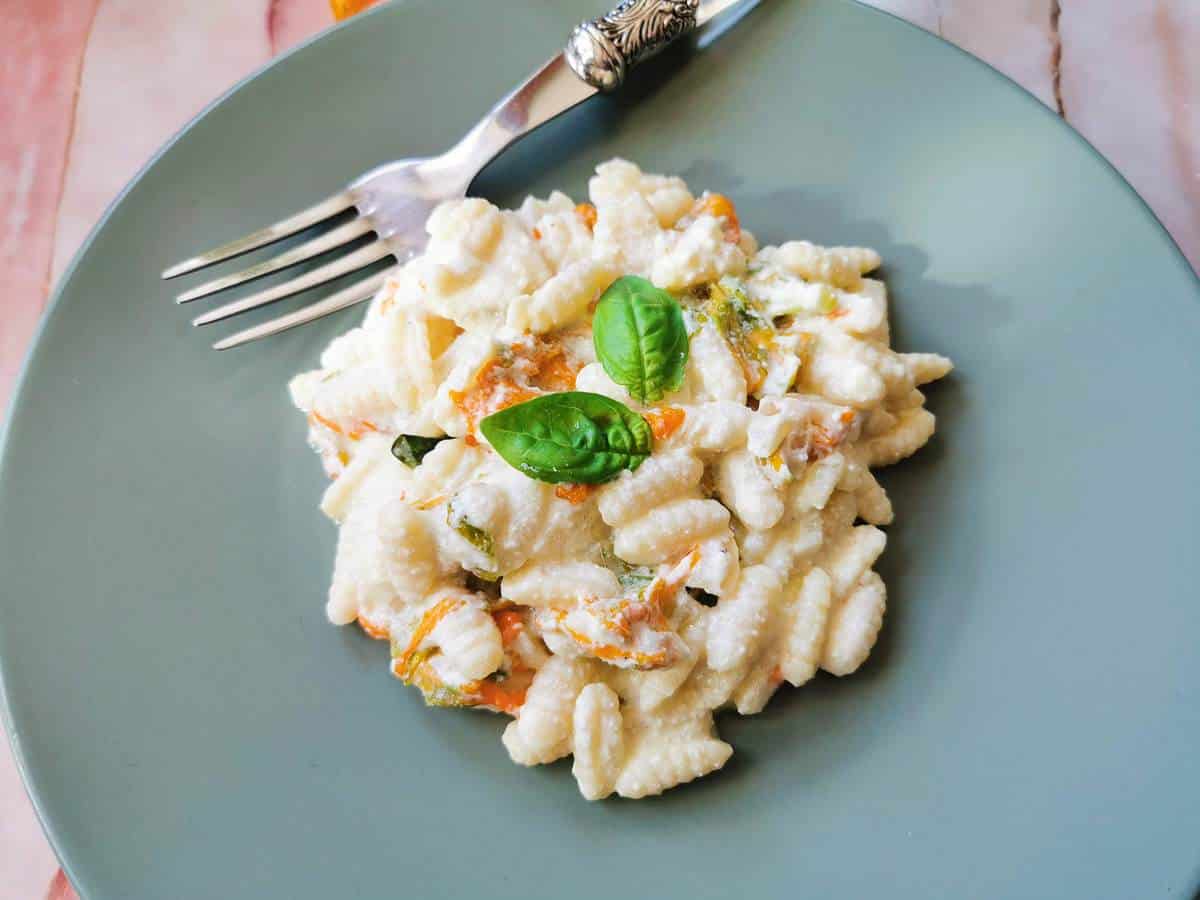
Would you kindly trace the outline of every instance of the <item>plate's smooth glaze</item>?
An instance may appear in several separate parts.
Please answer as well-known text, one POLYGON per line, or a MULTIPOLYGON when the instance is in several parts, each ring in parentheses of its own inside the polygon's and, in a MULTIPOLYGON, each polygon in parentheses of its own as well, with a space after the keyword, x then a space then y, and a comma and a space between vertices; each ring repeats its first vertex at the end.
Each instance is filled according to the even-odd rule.
POLYGON ((560 186, 580 195, 593 164, 617 153, 735 197, 743 221, 765 241, 800 235, 878 247, 894 294, 899 347, 944 351, 960 366, 930 397, 941 428, 930 449, 883 476, 899 512, 882 565, 892 606, 880 647, 860 674, 780 694, 761 717, 719 722, 737 752, 726 772, 652 802, 584 803, 565 767, 514 768, 499 742, 500 717, 433 711, 387 676, 385 647, 322 619, 335 532, 314 509, 323 480, 283 388, 361 309, 244 350, 216 355, 156 275, 169 262, 288 213, 378 161, 443 148, 598 2, 506 2, 417 0, 368 14, 267 69, 213 108, 157 159, 113 209, 64 280, 15 400, 0 476, 0 653, 10 728, 28 784, 55 846, 84 898, 100 898, 597 897, 1190 897, 1200 876, 1200 555, 1195 550, 1200 450, 1200 289, 1182 257, 1129 187, 1054 115, 993 71, 899 21, 844 0, 769 2, 701 56, 675 51, 640 73, 626 96, 594 100, 523 144, 483 174, 476 191, 503 203, 560 186))

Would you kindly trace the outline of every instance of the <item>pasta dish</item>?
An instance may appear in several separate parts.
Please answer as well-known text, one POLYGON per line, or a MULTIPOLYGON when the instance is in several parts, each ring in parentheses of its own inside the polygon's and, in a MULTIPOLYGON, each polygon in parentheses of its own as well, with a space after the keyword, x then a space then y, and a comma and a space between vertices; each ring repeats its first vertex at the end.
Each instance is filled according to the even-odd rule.
POLYGON ((587 798, 648 796, 721 768, 733 750, 715 731, 713 712, 728 705, 744 715, 760 712, 780 684, 803 685, 819 671, 849 675, 866 660, 883 622, 886 590, 873 566, 884 549, 893 506, 871 471, 915 453, 935 432, 920 387, 950 372, 946 357, 891 349, 886 286, 868 275, 882 263, 874 250, 790 241, 760 248, 727 196, 693 194, 680 178, 647 174, 628 161, 600 164, 580 205, 559 192, 506 211, 475 197, 442 204, 429 219, 427 250, 397 271, 372 302, 362 324, 331 342, 317 368, 291 381, 292 401, 308 418, 310 440, 332 479, 320 507, 340 528, 327 616, 389 644, 391 672, 435 706, 475 706, 509 715, 502 741, 515 762, 531 766, 571 755, 580 791, 587 798))

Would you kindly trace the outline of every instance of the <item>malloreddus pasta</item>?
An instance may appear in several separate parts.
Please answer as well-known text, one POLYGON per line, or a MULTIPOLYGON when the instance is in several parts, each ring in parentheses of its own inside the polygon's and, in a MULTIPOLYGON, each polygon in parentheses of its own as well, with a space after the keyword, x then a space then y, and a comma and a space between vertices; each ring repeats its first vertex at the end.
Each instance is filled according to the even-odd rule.
POLYGON ((559 192, 508 211, 474 198, 445 203, 429 218, 429 247, 386 284, 357 328, 331 342, 318 369, 295 377, 291 396, 310 421, 310 439, 333 480, 320 506, 341 527, 327 616, 389 643, 391 671, 435 705, 481 707, 510 715, 502 741, 515 762, 531 766, 573 754, 575 777, 585 798, 648 796, 719 769, 733 752, 715 733, 713 711, 725 707, 756 714, 783 682, 801 686, 821 669, 839 676, 855 672, 875 643, 885 611, 885 586, 872 567, 883 550, 893 507, 870 470, 915 453, 935 431, 919 387, 948 373, 952 363, 940 355, 890 349, 886 287, 866 276, 881 263, 875 251, 792 242, 759 248, 725 196, 692 194, 680 178, 646 174, 627 161, 601 164, 589 185, 590 203, 576 204, 559 192))

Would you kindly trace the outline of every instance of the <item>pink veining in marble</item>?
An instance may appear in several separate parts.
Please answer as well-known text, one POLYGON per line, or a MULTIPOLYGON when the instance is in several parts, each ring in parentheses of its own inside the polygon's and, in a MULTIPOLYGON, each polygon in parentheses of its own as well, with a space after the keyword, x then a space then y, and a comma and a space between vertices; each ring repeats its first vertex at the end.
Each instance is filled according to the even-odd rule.
POLYGON ((39 316, 48 289, 56 219, 73 116, 82 53, 98 0, 81 0, 67 4, 13 3, 0 18, 0 43, 6 48, 0 58, 0 200, 0 295, 0 410, 5 406, 10 387, 39 316))
POLYGON ((1186 221, 1178 222, 1171 230, 1179 236, 1185 250, 1191 249, 1190 259, 1196 269, 1200 270, 1200 199, 1200 145, 1195 138, 1200 132, 1200 63, 1195 50, 1200 37, 1200 15, 1192 7, 1190 27, 1179 21, 1179 13, 1162 4, 1154 12, 1154 28, 1163 47, 1163 66, 1166 84, 1165 97, 1169 112, 1168 133, 1171 157, 1184 193, 1186 221))
POLYGON ((872 5, 894 13, 960 46, 992 64, 1051 107, 1055 106, 1051 68, 1053 0, 916 0, 872 0, 872 5))
POLYGON ((272 55, 280 53, 311 37, 332 23, 328 0, 268 0, 268 32, 272 55))
POLYGON ((1195 0, 996 0, 869 0, 874 5, 904 17, 978 55, 1021 84, 1081 132, 1125 175, 1158 215, 1196 269, 1200 271, 1200 52, 1200 3, 1195 0))
MULTIPOLYGON (((326 0, 155 0, 63 0, 14 4, 0 20, 0 39, 7 51, 0 57, 0 279, 6 290, 0 295, 0 415, 5 410, 11 388, 51 285, 107 205, 151 154, 206 103, 269 59, 333 23, 326 0)), ((70 899, 75 894, 54 861, 21 786, 8 749, 0 750, 0 897, 70 899)))
POLYGON ((72 161, 64 185, 55 245, 53 271, 57 277, 107 205, 153 152, 216 94, 271 58, 271 43, 267 32, 268 4, 265 0, 237 3, 197 3, 192 0, 105 0, 99 7, 83 63, 83 75, 70 151, 72 161), (120 140, 112 140, 113 122, 121 122, 120 140))
POLYGON ((1063 39, 1062 90, 1068 119, 1122 172, 1156 212, 1196 268, 1200 271, 1200 52, 1200 4, 1194 0, 1157 0, 1153 3, 1135 3, 1124 0, 1063 0, 1060 27, 1063 39))

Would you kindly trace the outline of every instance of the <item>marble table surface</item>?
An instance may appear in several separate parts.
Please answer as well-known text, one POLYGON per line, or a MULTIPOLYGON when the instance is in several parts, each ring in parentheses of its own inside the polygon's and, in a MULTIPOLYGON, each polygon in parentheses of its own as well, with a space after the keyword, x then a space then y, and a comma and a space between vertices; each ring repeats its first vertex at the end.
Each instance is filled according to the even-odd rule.
MULTIPOLYGON (((334 22, 327 0, 27 0, 9 4, 0 26, 0 240, 0 415, 6 409, 12 386, 50 289, 108 203, 155 149, 216 95, 284 50, 334 22)), ((1130 181, 1160 217, 1194 265, 1200 270, 1200 52, 1199 0, 869 0, 973 52, 1013 78, 1087 137, 1130 181)), ((0 748, 0 896, 16 899, 74 896, 60 874, 23 791, 6 745, 0 748)))

